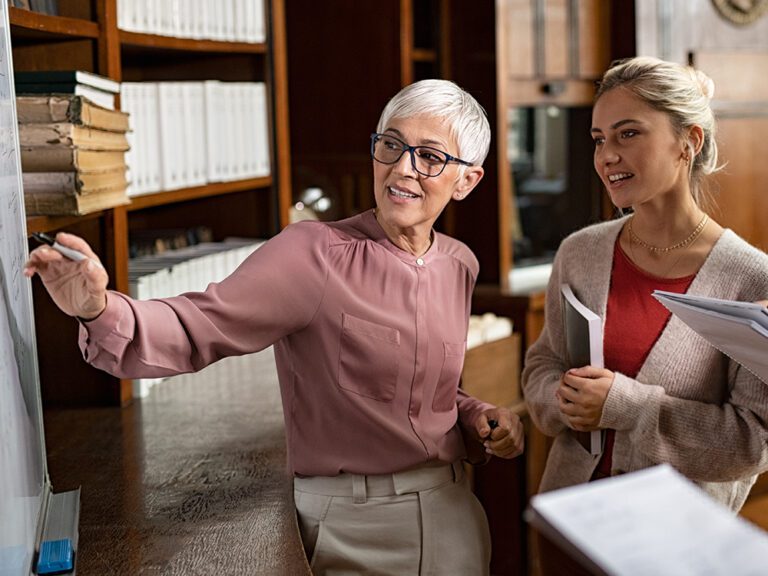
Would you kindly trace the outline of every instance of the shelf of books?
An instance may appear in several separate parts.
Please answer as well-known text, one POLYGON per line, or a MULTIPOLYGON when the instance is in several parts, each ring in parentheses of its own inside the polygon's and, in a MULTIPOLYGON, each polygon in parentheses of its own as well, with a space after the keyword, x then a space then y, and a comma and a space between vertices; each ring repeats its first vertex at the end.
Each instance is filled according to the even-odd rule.
MULTIPOLYGON (((47 15, 19 8, 11 9, 16 93, 28 233, 67 231, 83 236, 100 256, 110 275, 110 287, 129 294, 134 287, 138 239, 162 252, 182 248, 191 254, 193 244, 242 243, 253 248, 287 224, 290 183, 283 0, 200 2, 207 10, 170 10, 171 3, 140 0, 66 0, 47 15), (145 241, 168 234, 189 240, 186 244, 145 241), (201 238, 192 231, 206 230, 201 238)), ((98 374, 80 359, 76 344, 77 325, 53 308, 36 279, 34 287, 39 356, 43 400, 47 405, 124 404, 148 387, 98 374)), ((215 280, 219 265, 207 278, 195 264, 195 286, 215 280)), ((167 253, 160 260, 174 261, 167 253)))

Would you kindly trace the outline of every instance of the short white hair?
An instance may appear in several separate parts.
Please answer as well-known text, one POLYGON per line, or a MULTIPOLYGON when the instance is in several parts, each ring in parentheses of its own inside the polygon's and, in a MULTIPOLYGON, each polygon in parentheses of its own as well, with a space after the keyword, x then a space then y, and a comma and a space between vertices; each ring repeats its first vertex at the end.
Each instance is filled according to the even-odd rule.
POLYGON ((384 132, 393 119, 401 119, 419 116, 432 116, 446 120, 451 134, 456 140, 458 147, 458 157, 475 165, 482 165, 489 151, 491 136, 490 126, 485 111, 475 98, 451 81, 435 79, 428 79, 415 82, 405 87, 389 100, 382 112, 377 127, 377 132, 384 132))

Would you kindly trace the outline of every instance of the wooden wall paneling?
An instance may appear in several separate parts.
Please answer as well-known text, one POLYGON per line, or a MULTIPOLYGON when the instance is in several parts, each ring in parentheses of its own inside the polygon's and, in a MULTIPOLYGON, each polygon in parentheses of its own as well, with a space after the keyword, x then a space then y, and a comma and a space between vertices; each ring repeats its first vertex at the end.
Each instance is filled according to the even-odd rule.
POLYGON ((749 242, 764 250, 768 250, 768 229, 764 222, 768 207, 765 191, 768 187, 768 164, 764 161, 768 154, 768 143, 763 136, 768 128, 768 74, 756 74, 754 70, 768 70, 768 53, 723 51, 713 52, 700 51, 693 54, 692 58, 695 66, 707 73, 715 83, 715 97, 712 103, 718 123, 718 140, 721 163, 726 162, 725 168, 715 176, 719 191, 716 197, 718 208, 714 215, 722 225, 731 228, 749 242))
POLYGON ((719 223, 725 227, 730 228, 749 242, 764 251, 768 251, 768 228, 764 220, 768 214, 768 203, 765 192, 768 187, 768 164, 765 160, 768 156, 768 143, 764 136, 768 131, 768 115, 762 117, 740 118, 720 117, 718 121, 719 137, 719 149, 727 165, 715 178, 719 190, 716 195, 718 207, 714 214, 719 223))
MULTIPOLYGON (((712 78, 715 84, 715 92, 712 105, 716 109, 720 108, 728 112, 728 103, 754 104, 753 108, 768 104, 768 73, 768 44, 767 40, 764 52, 747 52, 728 50, 722 50, 717 52, 697 51, 692 54, 692 59, 695 66, 699 68, 712 78), (765 73, 755 73, 761 70, 765 73)), ((731 107, 731 112, 738 112, 737 107, 731 107)), ((743 111, 748 114, 749 109, 743 111)))
MULTIPOLYGON (((599 79, 609 66, 612 57, 610 42, 605 40, 611 37, 611 4, 602 0, 579 0, 576 4, 578 13, 574 15, 577 20, 578 52, 577 69, 573 71, 578 78, 599 79)), ((632 11, 632 5, 620 10, 623 19, 627 11, 632 11)))
POLYGON ((543 76, 551 78, 562 78, 570 76, 570 42, 571 36, 568 0, 544 0, 542 4, 543 14, 543 22, 536 28, 537 42, 543 45, 543 59, 541 72, 543 76))
POLYGON ((509 77, 533 77, 536 73, 535 30, 536 20, 533 0, 497 0, 497 14, 506 38, 505 44, 506 48, 505 56, 507 65, 504 75, 499 77, 500 81, 509 77))

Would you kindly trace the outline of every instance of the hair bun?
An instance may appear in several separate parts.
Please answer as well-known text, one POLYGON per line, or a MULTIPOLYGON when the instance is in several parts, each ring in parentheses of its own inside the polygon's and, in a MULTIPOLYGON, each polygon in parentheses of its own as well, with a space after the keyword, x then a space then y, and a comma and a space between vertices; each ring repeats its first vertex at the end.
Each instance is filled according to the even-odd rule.
POLYGON ((714 95, 715 88, 713 80, 703 72, 699 70, 696 70, 696 77, 701 91, 706 98, 712 99, 714 95))

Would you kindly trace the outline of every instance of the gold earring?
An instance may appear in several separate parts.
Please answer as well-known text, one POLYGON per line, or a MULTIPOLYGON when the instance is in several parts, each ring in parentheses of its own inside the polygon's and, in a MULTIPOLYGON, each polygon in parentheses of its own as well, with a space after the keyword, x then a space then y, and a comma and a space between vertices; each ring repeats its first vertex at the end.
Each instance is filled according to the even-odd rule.
POLYGON ((682 158, 683 160, 687 167, 690 163, 690 157, 687 153, 682 156, 682 158))

